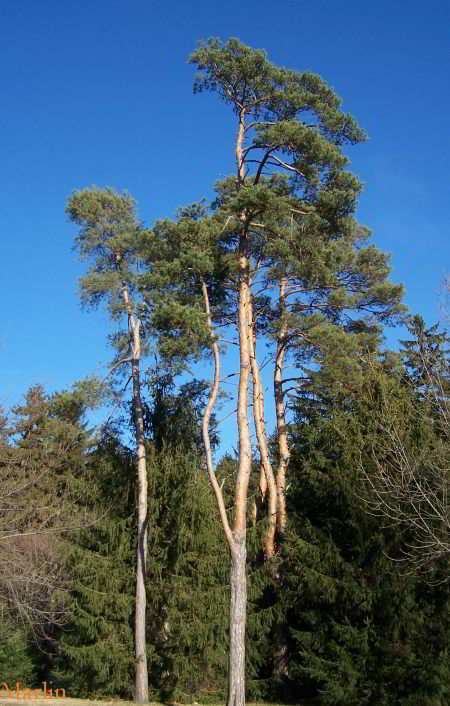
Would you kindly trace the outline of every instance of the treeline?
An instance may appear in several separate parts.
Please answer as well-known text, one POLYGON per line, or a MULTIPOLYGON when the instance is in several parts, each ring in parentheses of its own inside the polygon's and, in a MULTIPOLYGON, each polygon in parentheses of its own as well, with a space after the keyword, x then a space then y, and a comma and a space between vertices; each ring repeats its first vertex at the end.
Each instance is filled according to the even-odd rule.
MULTIPOLYGON (((295 420, 290 433, 293 452, 287 495, 290 509, 289 527, 272 562, 263 560, 264 523, 250 511, 248 546, 249 607, 247 639, 247 698, 328 704, 446 705, 450 694, 448 654, 450 630, 448 560, 439 557, 421 569, 412 566, 408 551, 415 541, 414 528, 366 512, 377 493, 368 485, 363 469, 388 460, 384 414, 386 398, 393 407, 397 430, 410 456, 442 454, 443 436, 428 410, 422 356, 439 366, 444 337, 416 320, 410 328, 415 337, 404 347, 407 368, 396 354, 376 351, 352 365, 335 349, 311 376, 295 405, 295 420)), ((135 480, 133 452, 123 443, 123 429, 107 427, 94 433, 86 428, 84 395, 78 391, 48 395, 38 386, 28 391, 24 402, 2 426, 2 630, 1 667, 4 681, 29 685, 52 682, 72 696, 132 698, 134 686, 133 635, 135 552, 135 480)), ((222 702, 226 691, 228 629, 229 559, 198 440, 200 421, 194 385, 178 394, 164 377, 146 400, 146 439, 149 470, 149 556, 147 582, 147 653, 152 700, 222 702)), ((226 497, 232 497, 236 460, 226 455, 216 467, 226 497)), ((433 532, 441 531, 436 517, 433 532)))
POLYGON ((406 314, 402 286, 389 281, 389 257, 367 242, 371 233, 354 216, 362 184, 349 170, 344 148, 367 139, 353 117, 342 112, 340 99, 318 75, 274 67, 264 53, 232 39, 225 43, 212 39, 201 43, 189 60, 197 67, 194 92, 211 91, 226 104, 237 125, 229 146, 236 173, 217 182, 213 204, 193 203, 149 228, 140 221, 131 195, 97 187, 71 193, 65 211, 77 228, 75 248, 88 267, 80 282, 80 300, 87 309, 103 304, 117 329, 109 341, 115 354, 104 379, 79 381, 71 390, 49 395, 37 385, 1 423, 0 594, 3 626, 2 667, 6 682, 57 684, 73 696, 217 702, 227 694, 228 706, 244 706, 246 698, 340 706, 443 706, 449 702, 449 474, 450 426, 448 341, 446 333, 406 314), (219 458, 219 411, 225 388, 236 390, 226 411, 236 415, 237 437, 227 441, 234 454, 219 458), (410 336, 399 354, 383 349, 383 327, 407 322, 410 336), (99 429, 88 430, 87 411, 100 403, 109 407, 107 422, 99 429), (192 364, 206 363, 209 380, 191 380, 192 364), (221 374, 221 358, 234 349, 232 373, 221 374), (268 422, 268 409, 276 411, 273 431, 268 422), (266 375, 272 376, 273 394, 267 394, 266 375))

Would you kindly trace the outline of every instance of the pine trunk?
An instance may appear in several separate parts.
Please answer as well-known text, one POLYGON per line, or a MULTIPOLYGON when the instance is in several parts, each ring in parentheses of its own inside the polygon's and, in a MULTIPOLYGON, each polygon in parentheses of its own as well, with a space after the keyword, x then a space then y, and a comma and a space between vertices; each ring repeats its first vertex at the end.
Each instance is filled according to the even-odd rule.
POLYGON ((244 536, 235 541, 232 552, 230 581, 231 589, 230 614, 230 634, 229 667, 228 679, 229 683, 228 696, 228 706, 245 706, 245 640, 246 618, 247 589, 246 582, 246 544, 244 536))
MULTIPOLYGON (((288 443, 288 435, 285 416, 285 407, 283 385, 285 351, 286 337, 287 333, 286 326, 283 322, 277 338, 276 362, 274 380, 275 399, 278 454, 279 459, 276 477, 276 483, 278 500, 277 517, 277 525, 280 538, 283 538, 287 522, 286 497, 286 476, 289 464, 290 454, 288 443)), ((280 314, 281 319, 285 312, 286 290, 286 278, 280 279, 280 292, 279 296, 280 314)))
POLYGON ((136 452, 137 456, 137 553, 136 576, 135 651, 136 664, 135 671, 135 703, 143 703, 148 702, 148 677, 146 643, 146 578, 148 522, 147 513, 147 478, 144 433, 143 413, 140 392, 140 344, 139 321, 132 320, 132 352, 133 409, 135 420, 136 452))

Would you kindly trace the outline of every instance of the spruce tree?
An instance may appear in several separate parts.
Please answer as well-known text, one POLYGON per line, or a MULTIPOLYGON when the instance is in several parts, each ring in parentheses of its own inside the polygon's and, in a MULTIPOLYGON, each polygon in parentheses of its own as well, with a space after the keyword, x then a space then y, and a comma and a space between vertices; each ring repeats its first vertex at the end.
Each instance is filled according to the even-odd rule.
POLYGON ((1 443, 0 471, 2 484, 2 506, 0 510, 0 551, 2 568, 0 572, 0 600, 3 615, 21 616, 25 623, 31 624, 37 633, 46 632, 49 625, 64 619, 59 590, 64 584, 63 560, 61 554, 61 541, 65 533, 75 530, 90 520, 77 503, 78 485, 85 469, 85 453, 90 443, 88 433, 68 411, 69 400, 74 403, 74 393, 59 393, 49 396, 41 385, 35 385, 26 392, 23 403, 13 407, 12 415, 3 426, 4 438, 1 443), (23 577, 23 568, 27 566, 27 581, 23 577))
POLYGON ((443 571, 449 578, 448 563, 450 552, 450 506, 448 500, 449 487, 450 430, 448 338, 445 331, 439 331, 436 325, 427 330, 421 317, 412 317, 408 328, 414 338, 402 342, 406 369, 403 376, 404 402, 402 408, 384 380, 379 387, 380 404, 374 418, 379 430, 378 440, 364 470, 366 481, 372 492, 367 502, 371 511, 379 513, 405 532, 404 559, 421 571, 429 571, 429 577, 433 582, 443 571))
POLYGON ((149 462, 155 485, 149 503, 151 515, 149 538, 154 551, 148 574, 149 616, 150 683, 158 700, 189 702, 195 701, 208 703, 222 701, 226 690, 228 596, 229 557, 223 554, 223 537, 214 506, 215 501, 205 475, 203 458, 195 450, 179 447, 164 447, 158 452, 149 448, 149 462))
POLYGON ((443 583, 433 586, 426 585, 413 573, 404 571, 401 563, 392 560, 402 557, 402 547, 409 537, 394 526, 387 526, 383 517, 368 514, 361 498, 368 493, 362 468, 371 469, 374 448, 380 456, 386 448, 377 418, 387 392, 396 413, 395 423, 401 435, 409 434, 410 410, 414 405, 414 396, 404 382, 404 373, 398 355, 389 354, 379 357, 373 345, 372 351, 355 356, 351 366, 345 355, 338 356, 335 349, 325 358, 319 371, 310 371, 310 380, 296 404, 298 422, 292 433, 294 474, 289 492, 292 522, 283 549, 284 589, 280 594, 280 601, 289 630, 289 678, 286 686, 302 684, 306 693, 320 696, 320 703, 347 706, 365 704, 376 706, 424 704, 431 706, 446 703, 450 682, 446 656, 448 648, 448 586, 443 583))
POLYGON ((53 667, 52 679, 66 683, 69 695, 85 698, 133 698, 134 684, 133 635, 135 567, 135 521, 134 516, 135 494, 133 467, 133 453, 106 431, 101 436, 97 445, 87 459, 86 469, 80 489, 79 502, 82 507, 87 507, 96 519, 94 523, 67 538, 64 549, 66 572, 70 589, 65 595, 65 608, 66 620, 58 641, 58 657, 53 667))

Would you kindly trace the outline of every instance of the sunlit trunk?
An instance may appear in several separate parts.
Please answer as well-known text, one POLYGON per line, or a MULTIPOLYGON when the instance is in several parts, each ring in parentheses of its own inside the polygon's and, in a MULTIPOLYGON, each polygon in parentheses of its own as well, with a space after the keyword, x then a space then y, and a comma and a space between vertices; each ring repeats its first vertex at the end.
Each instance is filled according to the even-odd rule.
POLYGON ((131 303, 129 299, 128 288, 124 283, 123 296, 128 315, 128 330, 132 352, 132 406, 134 419, 136 450, 136 513, 137 533, 136 556, 135 633, 135 702, 140 703, 148 702, 148 675, 146 641, 146 580, 148 525, 148 486, 143 413, 140 390, 140 321, 133 316, 131 303))
POLYGON ((275 555, 275 539, 277 504, 277 492, 275 479, 270 461, 265 430, 263 395, 259 367, 256 358, 256 337, 254 329, 252 301, 250 287, 247 291, 248 340, 253 386, 253 407, 255 428, 260 454, 260 462, 269 492, 267 509, 268 523, 264 539, 264 551, 267 559, 275 555))
POLYGON ((137 464, 137 544, 135 630, 135 655, 136 661, 135 684, 135 702, 140 703, 148 702, 148 677, 146 643, 146 583, 148 514, 147 503, 147 476, 144 431, 143 413, 140 392, 140 342, 139 321, 132 319, 132 370, 133 392, 133 409, 135 420, 135 429, 137 464))
MULTIPOLYGON (((276 415, 277 444, 278 456, 278 466, 276 474, 276 481, 278 501, 277 514, 277 526, 279 534, 283 536, 285 531, 287 520, 286 499, 285 495, 286 489, 286 477, 290 455, 288 443, 288 436, 285 417, 285 406, 283 388, 284 365, 286 337, 286 327, 282 324, 277 339, 276 361, 275 366, 274 382, 276 415)), ((280 311, 280 317, 282 317, 285 309, 286 280, 281 278, 279 299, 280 311)))

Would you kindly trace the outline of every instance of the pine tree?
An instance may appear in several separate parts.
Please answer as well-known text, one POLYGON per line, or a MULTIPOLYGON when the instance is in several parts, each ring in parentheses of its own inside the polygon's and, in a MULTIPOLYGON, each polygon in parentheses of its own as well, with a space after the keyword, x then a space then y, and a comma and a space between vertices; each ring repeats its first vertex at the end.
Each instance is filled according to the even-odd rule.
POLYGON ((196 203, 180 211, 177 222, 159 221, 145 243, 148 271, 142 280, 143 294, 152 312, 151 323, 165 361, 182 365, 209 351, 214 363, 214 383, 204 415, 203 432, 207 466, 231 555, 231 580, 229 706, 240 706, 245 700, 244 676, 245 662, 247 497, 253 461, 249 417, 249 386, 252 382, 252 407, 260 460, 261 506, 266 505, 265 555, 274 557, 276 526, 283 535, 287 520, 285 490, 288 461, 285 362, 287 354, 300 361, 319 356, 322 342, 354 333, 362 314, 373 318, 359 323, 363 331, 381 320, 393 321, 401 310, 402 288, 388 283, 388 258, 372 246, 364 247, 369 231, 357 223, 353 215, 361 185, 355 177, 344 170, 347 162, 340 145, 362 141, 365 135, 352 118, 340 111, 340 100, 317 75, 275 68, 262 51, 252 50, 233 38, 223 45, 217 40, 204 41, 190 58, 200 69, 193 90, 213 90, 232 108, 238 125, 235 145, 236 175, 219 182, 212 215, 196 203), (209 438, 209 422, 220 388, 220 328, 234 328, 240 359, 237 410, 239 456, 233 518, 230 524, 221 490, 214 471, 209 438), (277 418, 277 470, 273 471, 265 429, 261 378, 256 351, 257 341, 266 335, 271 342, 277 418))
POLYGON ((136 671, 135 700, 139 703, 148 701, 148 679, 145 626, 146 598, 145 580, 147 557, 147 527, 148 523, 147 492, 148 484, 145 451, 144 420, 141 396, 140 370, 141 348, 141 330, 139 302, 133 299, 138 280, 137 267, 137 248, 143 233, 136 216, 136 205, 132 198, 125 194, 119 194, 111 189, 99 189, 95 188, 72 193, 66 209, 72 222, 81 227, 75 245, 81 257, 93 263, 89 271, 80 281, 82 303, 93 308, 106 299, 111 319, 119 321, 125 316, 127 320, 127 332, 121 332, 112 340, 119 355, 110 372, 125 364, 131 364, 133 421, 136 450, 137 495, 136 502, 137 524, 135 641, 136 671))

